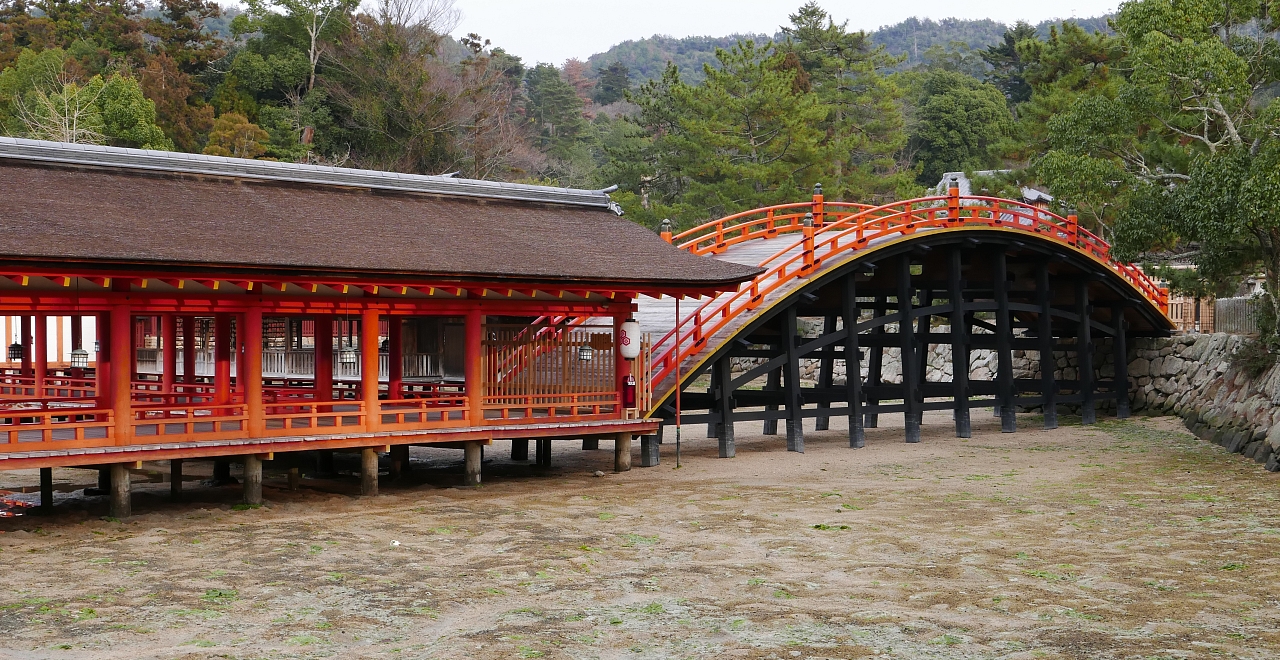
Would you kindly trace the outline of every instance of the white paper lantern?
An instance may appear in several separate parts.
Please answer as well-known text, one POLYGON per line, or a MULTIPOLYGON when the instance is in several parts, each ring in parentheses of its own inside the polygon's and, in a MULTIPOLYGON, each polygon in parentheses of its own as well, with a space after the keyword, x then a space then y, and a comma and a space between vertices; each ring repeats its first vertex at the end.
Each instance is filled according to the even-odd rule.
POLYGON ((621 356, 625 359, 635 359, 640 355, 641 341, 641 332, 640 325, 632 318, 620 325, 620 331, 618 339, 621 356))

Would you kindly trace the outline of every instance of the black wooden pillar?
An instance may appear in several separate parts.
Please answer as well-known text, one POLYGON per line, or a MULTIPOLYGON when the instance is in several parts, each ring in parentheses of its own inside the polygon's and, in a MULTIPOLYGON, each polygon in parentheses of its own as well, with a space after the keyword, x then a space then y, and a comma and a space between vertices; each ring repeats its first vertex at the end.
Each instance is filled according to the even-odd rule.
POLYGON ((856 293, 856 273, 850 273, 845 277, 842 304, 842 317, 846 335, 844 350, 847 398, 849 410, 849 447, 854 448, 861 448, 865 446, 865 435, 863 426, 862 397, 859 337, 857 325, 859 316, 856 293))
MULTIPOLYGON (((764 390, 768 392, 777 392, 781 390, 782 367, 779 367, 768 372, 765 385, 764 390)), ((776 435, 778 427, 777 419, 768 419, 763 422, 763 435, 776 435)), ((765 406, 765 410, 771 412, 775 412, 779 410, 779 406, 775 404, 770 404, 765 406)))
POLYGON ((1096 423, 1096 413, 1094 401, 1094 380, 1093 347, 1091 332, 1091 306, 1089 302, 1088 279, 1082 277, 1077 281, 1076 300, 1076 311, 1079 318, 1077 342, 1078 389, 1081 396, 1081 423, 1087 425, 1096 423))
POLYGON ((1039 307, 1038 336, 1040 360, 1043 421, 1045 429, 1054 429, 1058 427, 1056 402, 1057 392, 1057 385, 1055 377, 1056 363, 1053 350, 1055 342, 1052 320, 1052 294, 1047 263, 1041 262, 1037 269, 1037 303, 1039 307))
POLYGON ((43 513, 51 513, 54 505, 53 498, 53 468, 40 468, 39 474, 40 488, 40 501, 39 510, 43 513))
POLYGON ((899 328, 899 336, 901 352, 902 393, 904 414, 905 440, 909 443, 916 443, 920 441, 920 424, 919 409, 917 404, 918 382, 918 368, 917 337, 912 327, 912 297, 914 293, 911 284, 911 258, 909 254, 905 254, 900 258, 897 293, 897 307, 900 315, 899 328))
MULTIPOLYGON (((884 348, 881 341, 876 341, 870 349, 870 353, 868 357, 868 375, 866 381, 867 387, 875 388, 883 384, 882 375, 884 348)), ((878 296, 874 299, 873 308, 874 318, 878 319, 884 317, 887 313, 887 296, 878 296)), ((878 428, 878 413, 868 412, 864 414, 864 428, 878 428)), ((883 324, 872 327, 871 334, 877 335, 876 339, 885 334, 885 328, 883 324)), ((879 403, 879 398, 874 394, 869 393, 866 398, 868 405, 875 405, 879 403)))
POLYGON ((996 305, 996 340, 998 357, 997 378, 997 396, 1000 413, 1002 432, 1007 433, 1016 432, 1016 410, 1014 400, 1015 393, 1012 363, 1012 327, 1008 295, 1009 284, 1007 266, 1007 256, 1004 249, 998 249, 994 256, 994 294, 996 305))
POLYGON ((804 452, 804 435, 802 419, 802 408, 803 402, 800 381, 800 361, 797 343, 797 328, 796 307, 790 306, 785 310, 782 320, 782 338, 787 357, 785 368, 786 372, 784 382, 785 389, 784 393, 787 411, 786 426, 788 451, 804 452))
MULTIPOLYGON (((929 336, 932 319, 931 315, 924 315, 919 317, 916 324, 917 330, 917 348, 918 356, 916 364, 917 370, 917 378, 915 382, 919 388, 923 389, 923 384, 927 381, 928 361, 930 350, 929 336)), ((920 289, 917 294, 918 307, 931 307, 934 299, 931 289, 920 289)), ((918 399, 923 403, 923 393, 918 399)))
POLYGON ((1125 305, 1114 305, 1112 309, 1112 323, 1114 327, 1113 352, 1114 372, 1114 379, 1113 390, 1116 396, 1116 408, 1117 418, 1124 419, 1130 417, 1130 412, 1128 395, 1129 385, 1127 373, 1127 343, 1126 339, 1127 325, 1124 317, 1125 305))
POLYGON ((949 252, 948 285, 948 294, 952 308, 950 315, 952 354, 954 414, 956 436, 962 438, 971 438, 971 422, 968 398, 969 386, 970 353, 968 338, 969 328, 966 316, 964 291, 965 283, 962 277, 962 252, 960 247, 955 247, 949 252))
MULTIPOLYGON (((835 346, 828 346, 822 349, 817 387, 825 392, 833 387, 834 380, 835 346)), ((836 332, 837 315, 827 315, 824 319, 823 336, 836 332)), ((816 418, 815 431, 824 431, 829 430, 829 416, 820 416, 816 418)), ((818 409, 830 409, 830 402, 825 401, 818 403, 818 409)))
POLYGON ((709 407, 710 416, 713 419, 707 423, 706 430, 706 438, 718 438, 720 422, 715 418, 719 411, 719 398, 716 393, 718 391, 720 371, 717 367, 719 365, 713 365, 709 372, 709 384, 707 393, 711 399, 711 403, 709 407))
POLYGON ((726 354, 715 363, 714 369, 717 376, 717 388, 714 392, 715 404, 721 420, 717 426, 718 432, 719 458, 733 458, 736 454, 733 415, 733 407, 731 365, 731 358, 726 354))

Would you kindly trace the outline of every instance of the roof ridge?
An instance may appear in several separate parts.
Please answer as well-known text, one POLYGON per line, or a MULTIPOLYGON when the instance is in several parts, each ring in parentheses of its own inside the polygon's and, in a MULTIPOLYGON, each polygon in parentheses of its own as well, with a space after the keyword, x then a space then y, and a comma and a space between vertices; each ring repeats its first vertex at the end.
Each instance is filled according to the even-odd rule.
POLYGON ((198 174, 347 187, 361 187, 377 189, 493 199, 554 203, 605 208, 614 208, 605 190, 589 190, 465 179, 434 175, 422 175, 317 165, 278 162, 174 152, 57 142, 0 136, 0 158, 80 165, 117 167, 127 169, 198 174))

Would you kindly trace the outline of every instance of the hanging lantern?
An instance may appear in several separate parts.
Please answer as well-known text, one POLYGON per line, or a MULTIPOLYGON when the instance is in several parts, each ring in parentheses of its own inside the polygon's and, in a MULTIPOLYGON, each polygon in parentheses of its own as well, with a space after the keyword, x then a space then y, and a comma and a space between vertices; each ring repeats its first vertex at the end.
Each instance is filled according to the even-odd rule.
POLYGON ((339 363, 345 365, 354 365, 358 363, 359 354, 353 345, 348 342, 344 342, 339 354, 339 363))
POLYGON ((71 367, 76 368, 83 369, 88 367, 89 359, 89 355, 87 351, 82 348, 76 348, 71 353, 71 367))
POLYGON ((589 344, 582 344, 578 350, 578 356, 580 361, 589 361, 593 359, 594 355, 594 350, 589 344))
POLYGON ((635 359, 640 355, 641 333, 640 326, 634 317, 621 324, 618 341, 620 353, 623 358, 629 360, 635 359))
POLYGON ((17 362, 22 360, 24 356, 24 346, 16 341, 8 347, 8 360, 12 362, 17 362))

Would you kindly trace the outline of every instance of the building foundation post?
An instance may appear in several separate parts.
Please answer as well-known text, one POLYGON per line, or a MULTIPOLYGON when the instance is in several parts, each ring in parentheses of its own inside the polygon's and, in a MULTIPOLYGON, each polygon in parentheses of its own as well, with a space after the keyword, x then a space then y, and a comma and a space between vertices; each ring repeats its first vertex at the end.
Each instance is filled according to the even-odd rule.
POLYGON ((631 467, 631 455, 632 435, 629 431, 617 434, 614 445, 614 472, 623 472, 630 471, 631 467))
POLYGON ((170 492, 171 500, 175 502, 181 501, 182 497, 183 465, 183 459, 171 459, 169 463, 170 475, 170 484, 171 482, 170 492))
POLYGON ((39 508, 42 513, 51 513, 54 505, 53 496, 53 481, 52 468, 40 468, 40 504, 39 508))
POLYGON ((243 499, 245 504, 254 505, 259 505, 263 503, 262 490, 262 458, 257 455, 251 454, 243 457, 244 472, 243 479, 243 499))
POLYGON ((109 509, 109 516, 118 519, 123 519, 131 516, 131 491, 130 474, 128 468, 129 464, 118 463, 110 465, 111 481, 111 491, 109 509))
POLYGON ((361 451, 361 485, 360 494, 363 496, 374 496, 378 495, 379 459, 377 449, 373 448, 363 448, 361 451))
POLYGON ((481 479, 483 448, 483 443, 478 441, 465 442, 464 449, 465 477, 464 485, 468 487, 479 487, 481 484, 481 479))
POLYGON ((660 445, 658 436, 654 435, 646 435, 641 437, 640 467, 654 467, 660 465, 660 445))

